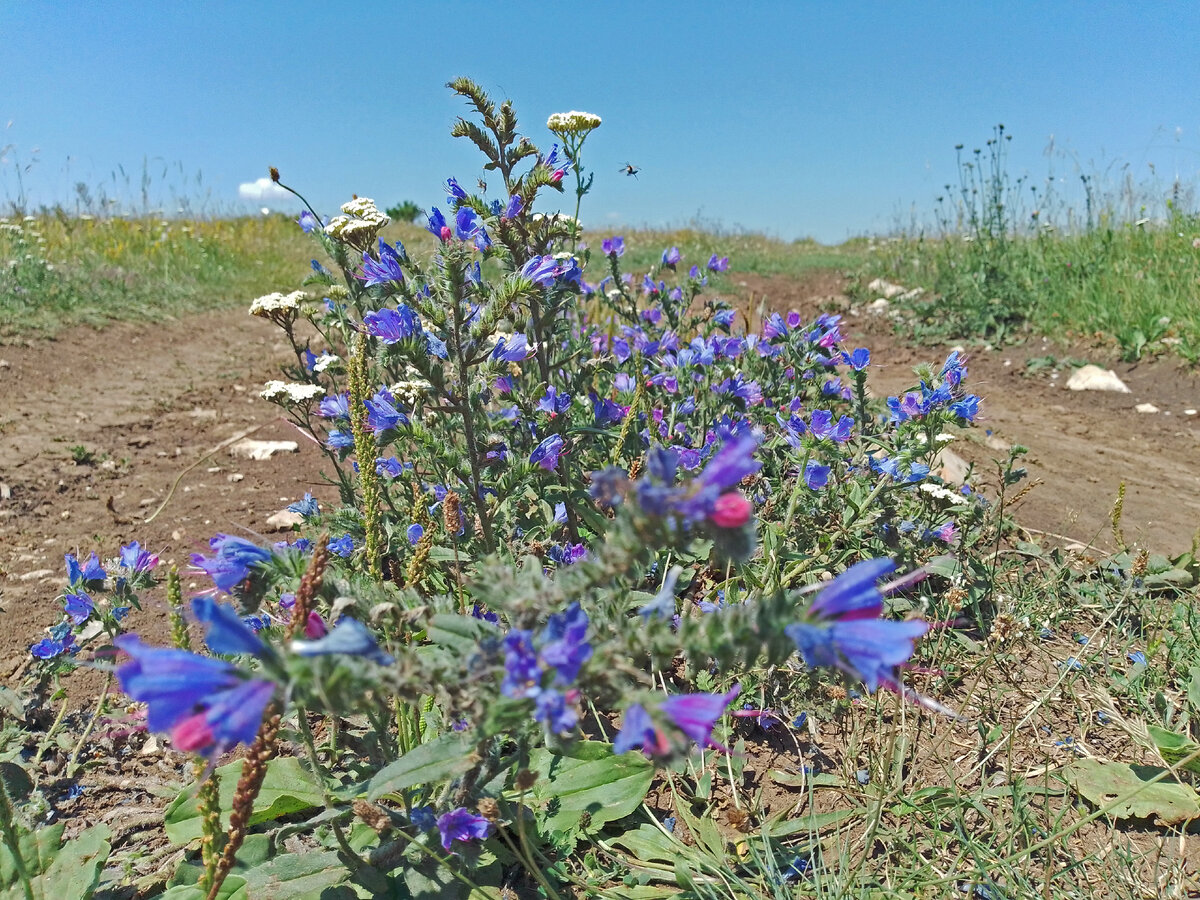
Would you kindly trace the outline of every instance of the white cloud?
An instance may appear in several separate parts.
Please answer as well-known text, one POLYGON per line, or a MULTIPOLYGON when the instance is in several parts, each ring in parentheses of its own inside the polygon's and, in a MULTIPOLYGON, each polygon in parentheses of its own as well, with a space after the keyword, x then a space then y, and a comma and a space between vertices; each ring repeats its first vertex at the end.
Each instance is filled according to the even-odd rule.
POLYGON ((253 182, 239 184, 238 190, 239 198, 258 203, 273 201, 290 200, 291 196, 288 192, 281 188, 267 177, 262 177, 253 182))

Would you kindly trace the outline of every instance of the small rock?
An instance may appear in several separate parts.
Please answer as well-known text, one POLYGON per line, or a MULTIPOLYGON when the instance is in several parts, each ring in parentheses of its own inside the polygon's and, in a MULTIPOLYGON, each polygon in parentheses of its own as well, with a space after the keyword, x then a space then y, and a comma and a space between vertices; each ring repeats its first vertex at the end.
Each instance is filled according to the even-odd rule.
POLYGON ((39 569, 20 575, 18 580, 22 582, 26 582, 38 580, 54 574, 54 570, 50 569, 39 569))
POLYGON ((222 467, 218 466, 212 466, 206 468, 206 472, 210 474, 218 473, 222 471, 222 467))
POLYGON ((138 504, 139 507, 144 508, 154 504, 156 501, 156 499, 152 497, 148 497, 140 500, 138 504))
POLYGON ((1183 414, 1187 416, 1193 416, 1197 415, 1197 409, 1191 408, 1183 410, 1183 414))
POLYGON ((1101 391, 1127 393, 1131 391, 1112 370, 1106 370, 1092 364, 1088 364, 1076 370, 1069 379, 1066 386, 1069 390, 1078 391, 1101 391))
POLYGON ((877 314, 881 314, 887 312, 890 305, 887 299, 881 297, 871 302, 868 306, 869 311, 877 314))
POLYGON ((961 485, 965 483, 970 466, 966 460, 948 448, 942 448, 935 458, 932 470, 934 474, 942 478, 945 482, 956 485, 961 485))
POLYGON ((184 533, 181 529, 173 530, 171 536, 173 540, 178 541, 182 539, 184 533))
POLYGON ((243 439, 230 446, 229 450, 230 456, 259 460, 267 460, 277 453, 297 453, 300 447, 296 441, 267 441, 248 439, 243 439))
POLYGON ((1150 403, 1140 403, 1135 406, 1135 411, 1139 413, 1151 414, 1159 412, 1159 408, 1150 403))
MULTIPOLYGON (((0 500, 10 500, 12 495, 10 486, 6 483, 0 482, 0 500)), ((1194 414, 1194 410, 1190 412, 1194 414)))
POLYGON ((294 526, 301 525, 304 521, 303 516, 290 510, 285 509, 271 515, 266 521, 266 525, 271 529, 275 531, 283 531, 290 530, 294 526))
POLYGON ((867 289, 869 292, 881 295, 884 298, 889 300, 899 295, 906 293, 907 289, 902 286, 877 278, 868 284, 867 289))
POLYGON ((216 409, 205 409, 198 407, 194 407, 187 415, 197 421, 215 421, 218 416, 216 409))
POLYGON ((60 513, 60 518, 66 520, 64 519, 69 519, 71 514, 70 510, 63 509, 60 513))
POLYGON ((8 360, 4 359, 0 359, 0 368, 9 368, 11 364, 10 364, 8 360))
POLYGON ((227 481, 231 483, 235 483, 239 482, 243 480, 245 476, 241 473, 233 473, 227 476, 227 481))
POLYGON ((145 742, 140 752, 144 756, 156 755, 159 751, 159 744, 157 736, 152 734, 148 738, 145 742))
POLYGON ((995 451, 1007 453, 1011 448, 1011 444, 994 434, 986 436, 985 445, 995 451))

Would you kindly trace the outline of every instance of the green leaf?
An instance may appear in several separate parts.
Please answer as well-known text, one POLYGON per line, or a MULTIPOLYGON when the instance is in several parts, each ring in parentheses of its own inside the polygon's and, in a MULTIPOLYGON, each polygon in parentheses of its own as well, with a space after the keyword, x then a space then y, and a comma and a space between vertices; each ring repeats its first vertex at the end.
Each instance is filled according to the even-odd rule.
POLYGON ((427 637, 432 642, 459 654, 463 657, 476 651, 481 639, 490 635, 500 635, 499 630, 489 622, 470 616, 444 613, 433 616, 428 627, 427 637))
POLYGON ((285 853, 266 863, 248 870, 244 874, 247 895, 258 900, 301 900, 305 898, 319 898, 326 889, 340 885, 348 879, 349 872, 336 851, 285 853))
MULTIPOLYGON (((269 762, 266 775, 248 822, 251 826, 318 806, 324 803, 324 794, 296 757, 279 757, 269 762)), ((166 811, 164 823, 167 836, 172 843, 184 844, 202 836, 201 819, 196 804, 196 788, 193 784, 179 794, 166 811)), ((239 761, 218 768, 221 817, 223 827, 227 827, 234 794, 243 764, 239 761)))
POLYGON ((764 824, 762 833, 773 838, 781 838, 800 833, 816 834, 827 829, 835 827, 863 815, 866 810, 863 806, 823 813, 814 813, 792 818, 785 818, 786 812, 764 824))
MULTIPOLYGON (((244 881, 241 877, 231 875, 226 878, 217 895, 217 900, 249 900, 244 881)), ((192 883, 187 885, 176 885, 160 895, 159 900, 205 900, 208 893, 192 883)))
MULTIPOLYGON (((22 835, 20 841, 22 857, 29 875, 35 900, 63 900, 67 898, 87 900, 93 896, 101 871, 111 851, 109 827, 102 825, 93 826, 65 844, 60 843, 64 826, 58 825, 28 835, 22 835)), ((0 893, 0 900, 25 900, 24 888, 17 876, 12 859, 6 848, 0 848, 0 893)))
POLYGON ((579 827, 585 811, 589 816, 588 831, 628 815, 643 801, 654 776, 654 767, 641 753, 614 754, 607 742, 579 741, 560 754, 542 748, 530 755, 530 768, 543 774, 533 788, 533 795, 549 809, 544 821, 551 831, 563 832, 579 827))
POLYGON ((1147 725, 1147 731, 1159 754, 1168 765, 1174 765, 1194 754, 1198 754, 1180 768, 1200 775, 1200 746, 1187 737, 1152 725, 1147 725))
POLYGON ((1107 807, 1114 803, 1108 814, 1117 819, 1154 819, 1160 826, 1172 825, 1200 817, 1200 798, 1190 787, 1169 779, 1146 785, 1150 780, 1165 770, 1156 767, 1134 766, 1124 763, 1110 762, 1106 763, 1093 759, 1080 759, 1064 769, 1062 774, 1081 796, 1094 805, 1107 807))
POLYGON ((470 769, 474 762, 471 752, 471 740, 463 735, 451 732, 417 747, 376 773, 367 784, 367 797, 372 800, 415 786, 444 781, 470 769))
POLYGON ((609 843, 623 847, 640 861, 673 863, 680 855, 682 846, 679 842, 651 824, 643 823, 638 828, 627 831, 620 835, 611 839, 609 843))

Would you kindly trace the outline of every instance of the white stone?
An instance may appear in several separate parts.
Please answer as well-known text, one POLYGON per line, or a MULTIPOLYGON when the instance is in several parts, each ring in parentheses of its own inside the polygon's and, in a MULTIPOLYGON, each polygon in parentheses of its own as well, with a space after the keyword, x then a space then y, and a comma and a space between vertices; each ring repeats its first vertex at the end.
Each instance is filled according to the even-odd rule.
POLYGON ((888 299, 880 297, 869 304, 868 309, 874 313, 884 313, 888 311, 890 305, 888 299))
POLYGON ((285 509, 271 515, 266 521, 266 525, 274 531, 282 531, 291 530, 292 526, 297 526, 303 523, 303 516, 298 513, 285 509))
POLYGON ((895 297, 906 293, 907 289, 902 286, 877 278, 868 284, 867 289, 869 292, 880 295, 884 298, 889 300, 895 297))
POLYGON ((966 460, 945 446, 936 455, 932 469, 932 473, 948 483, 958 485, 965 483, 970 466, 966 460))
POLYGON ((20 575, 19 580, 23 582, 38 580, 54 574, 54 571, 50 569, 39 569, 20 575))
POLYGON ((1069 390, 1078 391, 1101 391, 1127 393, 1131 391, 1112 370, 1106 370, 1089 363, 1073 372, 1066 385, 1069 390))
POLYGON ((1197 410, 1193 408, 1188 408, 1183 411, 1184 415, 1193 416, 1197 415, 1197 410))
POLYGON ((230 456, 259 460, 269 459, 277 453, 297 453, 300 447, 296 441, 270 441, 256 440, 247 438, 239 441, 229 447, 230 456))
POLYGON ((1135 406, 1135 412, 1150 414, 1159 412, 1159 408, 1150 403, 1140 403, 1135 406))

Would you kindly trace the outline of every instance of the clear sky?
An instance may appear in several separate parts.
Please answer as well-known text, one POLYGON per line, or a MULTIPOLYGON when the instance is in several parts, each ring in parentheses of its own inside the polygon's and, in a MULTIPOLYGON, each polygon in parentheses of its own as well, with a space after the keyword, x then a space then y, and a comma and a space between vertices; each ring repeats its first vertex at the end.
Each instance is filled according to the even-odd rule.
POLYGON ((697 217, 722 226, 831 241, 892 228, 915 207, 926 213, 944 183, 955 178, 954 145, 981 146, 999 122, 1013 135, 1010 170, 1043 182, 1049 171, 1076 182, 1075 165, 1119 180, 1123 165, 1140 182, 1154 169, 1165 190, 1177 175, 1192 183, 1200 173, 1200 9, 1193 3, 1151 2, 651 2, 331 2, 0 2, 0 129, 0 146, 11 145, 0 168, 0 199, 73 206, 77 181, 136 202, 144 159, 150 159, 151 196, 164 203, 172 188, 215 211, 239 210, 238 188, 275 165, 325 213, 356 193, 388 205, 408 198, 425 207, 445 200, 440 184, 450 175, 473 183, 480 157, 465 141, 451 140, 446 129, 465 107, 443 87, 452 76, 469 75, 498 97, 512 97, 525 133, 548 147, 545 118, 551 112, 584 109, 605 119, 584 152, 597 180, 581 217, 586 225, 682 225, 697 217), (626 161, 642 168, 637 180, 617 173, 626 161))

